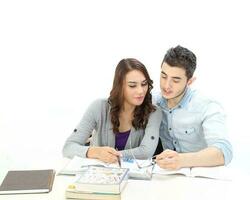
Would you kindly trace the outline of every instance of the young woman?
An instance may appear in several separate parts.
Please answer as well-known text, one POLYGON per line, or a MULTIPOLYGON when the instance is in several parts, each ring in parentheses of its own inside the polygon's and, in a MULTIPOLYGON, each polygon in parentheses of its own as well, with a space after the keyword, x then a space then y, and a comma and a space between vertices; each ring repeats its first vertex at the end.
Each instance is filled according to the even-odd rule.
POLYGON ((71 158, 76 155, 82 157, 95 158, 110 163, 117 162, 118 157, 121 156, 127 158, 147 159, 153 155, 158 143, 159 135, 159 129, 162 115, 160 110, 152 104, 152 98, 151 93, 153 80, 151 80, 145 66, 136 59, 130 58, 128 59, 122 59, 118 64, 116 68, 112 89, 109 98, 94 101, 87 110, 79 124, 65 143, 63 150, 63 156, 71 158), (84 145, 94 130, 91 147, 84 145))

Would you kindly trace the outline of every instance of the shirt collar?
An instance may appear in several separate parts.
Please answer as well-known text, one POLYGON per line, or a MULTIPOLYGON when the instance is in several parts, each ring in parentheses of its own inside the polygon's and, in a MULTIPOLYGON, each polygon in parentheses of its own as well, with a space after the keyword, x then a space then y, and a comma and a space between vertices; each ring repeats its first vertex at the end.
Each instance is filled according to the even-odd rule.
POLYGON ((190 100, 192 96, 193 92, 191 89, 192 88, 187 87, 185 93, 183 97, 177 106, 184 107, 185 107, 190 100))
MULTIPOLYGON (((181 100, 175 107, 179 107, 181 108, 185 107, 190 100, 192 96, 193 92, 191 89, 192 88, 187 87, 185 90, 185 93, 181 100)), ((159 103, 161 107, 166 109, 167 101, 167 99, 166 99, 162 96, 160 99, 159 103)))

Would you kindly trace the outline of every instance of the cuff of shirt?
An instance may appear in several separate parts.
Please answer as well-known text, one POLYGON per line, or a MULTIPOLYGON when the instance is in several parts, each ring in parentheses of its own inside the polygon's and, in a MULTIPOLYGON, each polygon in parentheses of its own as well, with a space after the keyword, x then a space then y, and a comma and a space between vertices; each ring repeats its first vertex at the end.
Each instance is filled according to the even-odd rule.
POLYGON ((232 150, 232 146, 228 141, 224 140, 219 142, 218 142, 210 146, 218 147, 217 148, 221 150, 224 156, 224 160, 226 166, 227 165, 231 162, 233 155, 232 150))

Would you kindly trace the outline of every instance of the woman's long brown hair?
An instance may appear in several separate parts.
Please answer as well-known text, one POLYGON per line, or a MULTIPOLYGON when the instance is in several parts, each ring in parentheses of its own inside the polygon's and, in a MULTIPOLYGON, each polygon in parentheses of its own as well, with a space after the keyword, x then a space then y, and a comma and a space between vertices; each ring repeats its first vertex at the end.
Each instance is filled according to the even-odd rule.
POLYGON ((151 80, 146 68, 141 62, 135 59, 131 58, 126 58, 128 59, 122 59, 118 64, 115 71, 115 74, 113 82, 113 86, 109 96, 108 101, 111 107, 110 111, 111 121, 111 122, 113 126, 113 131, 114 133, 118 133, 120 124, 119 119, 119 114, 123 105, 124 101, 124 97, 123 86, 126 74, 131 71, 133 70, 137 70, 141 72, 142 72, 146 79, 148 84, 148 89, 145 97, 143 102, 140 106, 136 106, 135 110, 134 111, 134 117, 132 121, 132 125, 136 130, 141 129, 145 129, 147 125, 150 114, 150 113, 155 111, 156 110, 152 103, 152 98, 151 91, 153 87, 153 81, 151 80))

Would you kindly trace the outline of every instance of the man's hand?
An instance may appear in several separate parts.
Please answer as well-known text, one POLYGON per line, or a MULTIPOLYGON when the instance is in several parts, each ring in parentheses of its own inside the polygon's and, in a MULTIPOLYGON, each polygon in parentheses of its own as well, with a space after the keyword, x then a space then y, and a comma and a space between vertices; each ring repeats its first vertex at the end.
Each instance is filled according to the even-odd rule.
POLYGON ((181 164, 180 154, 178 152, 171 150, 165 150, 160 154, 156 156, 156 162, 161 168, 166 169, 173 170, 177 170, 181 168, 182 167, 181 164))
POLYGON ((89 158, 93 158, 98 159, 105 162, 109 163, 113 163, 118 162, 118 157, 121 156, 120 153, 113 148, 111 147, 106 146, 104 147, 89 147, 87 154, 88 159, 89 158))
POLYGON ((171 150, 166 150, 160 154, 156 156, 156 162, 161 168, 175 170, 185 167, 204 167, 217 166, 224 165, 224 157, 222 151, 216 147, 208 147, 204 149, 197 152, 181 153, 176 152, 171 150))

